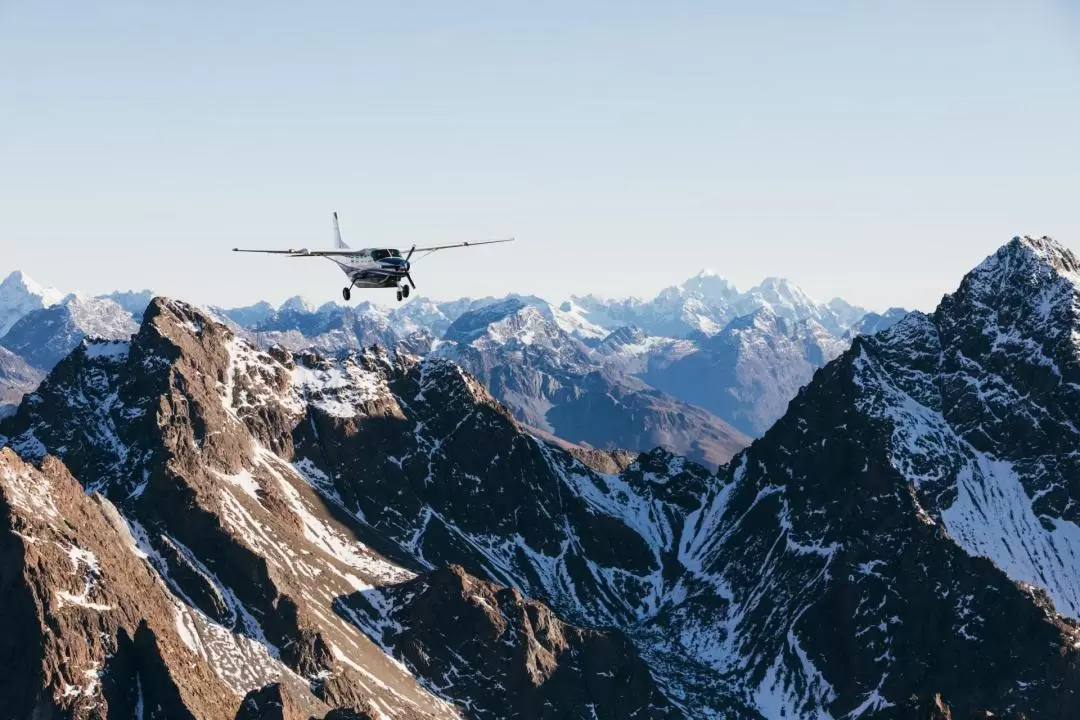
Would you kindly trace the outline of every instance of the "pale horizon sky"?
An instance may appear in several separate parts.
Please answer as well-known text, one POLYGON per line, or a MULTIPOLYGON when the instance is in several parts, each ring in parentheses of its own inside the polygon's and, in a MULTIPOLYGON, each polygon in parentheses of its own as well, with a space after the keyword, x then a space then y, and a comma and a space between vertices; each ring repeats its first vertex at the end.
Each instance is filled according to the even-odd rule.
MULTIPOLYGON (((36 3, 0 0, 0 277, 18 268, 43 284, 93 294, 142 287, 195 302, 231 306, 302 295, 317 303, 339 298, 344 276, 328 261, 233 255, 231 247, 328 247, 331 210, 339 211, 345 240, 355 247, 436 244, 514 235, 519 243, 435 254, 413 269, 420 293, 439 299, 518 292, 559 301, 572 294, 649 297, 708 266, 745 290, 767 276, 787 277, 822 302, 836 296, 878 311, 894 305, 929 310, 968 270, 1016 234, 1047 235, 1080 248, 1080 137, 1080 7, 1064 0, 915 2, 590 2, 214 3, 36 3)), ((390 291, 356 291, 354 300, 393 301, 390 291)))

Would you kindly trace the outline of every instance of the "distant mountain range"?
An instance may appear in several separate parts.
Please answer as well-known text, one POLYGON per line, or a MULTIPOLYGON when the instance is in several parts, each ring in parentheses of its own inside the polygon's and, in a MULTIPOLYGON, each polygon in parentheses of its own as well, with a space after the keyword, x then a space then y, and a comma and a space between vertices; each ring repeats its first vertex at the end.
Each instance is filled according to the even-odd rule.
MULTIPOLYGON (((722 464, 781 415, 789 401, 815 370, 844 350, 853 335, 882 330, 902 318, 903 310, 874 315, 838 299, 822 305, 789 281, 771 278, 743 293, 714 273, 702 272, 680 285, 667 288, 651 300, 604 300, 590 295, 555 304, 535 296, 507 296, 437 302, 422 297, 391 308, 364 302, 348 307, 335 302, 317 306, 296 296, 275 307, 265 302, 238 308, 205 308, 254 344, 339 355, 376 344, 422 356, 432 354, 454 359, 475 374, 522 421, 538 431, 596 448, 646 450, 659 445, 711 465, 722 464)), ((0 284, 0 315, 7 327, 0 343, 38 372, 47 372, 86 337, 122 340, 132 335, 154 293, 130 290, 93 298, 43 288, 16 271, 0 284)), ((16 398, 32 386, 24 377, 0 380, 8 399, 16 398)))

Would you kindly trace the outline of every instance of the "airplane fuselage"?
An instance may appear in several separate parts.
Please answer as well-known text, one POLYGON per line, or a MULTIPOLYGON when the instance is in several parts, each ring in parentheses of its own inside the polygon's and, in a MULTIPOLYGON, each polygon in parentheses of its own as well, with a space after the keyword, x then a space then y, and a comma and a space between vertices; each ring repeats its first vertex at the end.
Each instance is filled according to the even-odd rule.
POLYGON ((354 286, 360 288, 399 288, 405 281, 411 265, 403 258, 398 250, 390 249, 373 249, 362 251, 353 257, 333 258, 354 286))

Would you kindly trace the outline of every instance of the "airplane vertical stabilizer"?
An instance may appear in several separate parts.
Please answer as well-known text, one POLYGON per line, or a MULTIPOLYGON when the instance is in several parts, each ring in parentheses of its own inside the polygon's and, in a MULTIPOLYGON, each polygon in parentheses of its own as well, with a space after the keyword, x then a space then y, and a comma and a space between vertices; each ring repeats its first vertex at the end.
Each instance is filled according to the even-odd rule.
POLYGON ((346 249, 350 247, 342 240, 337 213, 336 210, 333 214, 333 221, 334 233, 335 247, 346 249))

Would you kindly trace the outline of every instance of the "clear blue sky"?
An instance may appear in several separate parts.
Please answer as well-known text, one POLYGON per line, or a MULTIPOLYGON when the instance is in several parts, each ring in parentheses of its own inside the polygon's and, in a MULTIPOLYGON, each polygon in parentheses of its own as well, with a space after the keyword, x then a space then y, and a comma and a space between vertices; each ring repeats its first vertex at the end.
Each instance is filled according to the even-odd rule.
POLYGON ((330 243, 329 211, 339 210, 346 238, 354 245, 432 243, 517 235, 519 244, 430 256, 414 272, 421 291, 438 298, 529 291, 557 300, 573 292, 647 296, 708 266, 745 288, 767 275, 787 276, 824 301, 835 294, 877 309, 896 304, 929 308, 965 271, 1015 234, 1049 234, 1080 248, 1080 12, 1075 1, 646 2, 60 2, 0 1, 0 273, 19 267, 43 283, 91 292, 142 286, 201 302, 236 304, 303 294, 319 302, 339 296, 342 276, 329 262, 231 255, 233 245, 314 247, 330 243))

